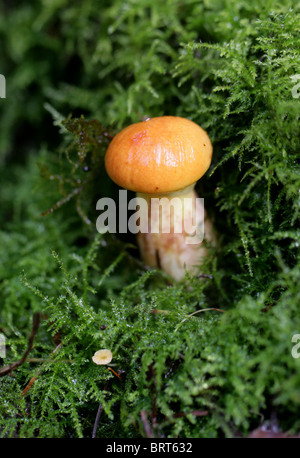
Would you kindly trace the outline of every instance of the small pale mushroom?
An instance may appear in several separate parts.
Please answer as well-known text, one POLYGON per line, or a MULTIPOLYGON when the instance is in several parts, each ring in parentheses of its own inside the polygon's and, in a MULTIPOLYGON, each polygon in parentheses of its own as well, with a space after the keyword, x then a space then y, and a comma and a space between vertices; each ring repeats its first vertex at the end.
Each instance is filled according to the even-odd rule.
POLYGON ((111 142, 106 153, 105 162, 106 171, 112 180, 121 187, 136 192, 136 196, 145 199, 148 204, 143 211, 147 221, 151 221, 152 225, 160 228, 154 232, 150 223, 146 231, 138 231, 137 240, 143 261, 146 265, 164 270, 176 280, 183 278, 186 270, 197 275, 202 258, 207 255, 207 250, 203 242, 203 237, 198 237, 198 241, 189 242, 191 234, 186 228, 193 227, 194 221, 204 220, 205 232, 204 239, 210 242, 214 239, 214 232, 210 221, 207 216, 202 200, 198 199, 194 188, 197 181, 205 174, 211 163, 213 148, 207 133, 199 126, 190 120, 181 117, 171 116, 163 116, 150 119, 130 125, 117 134, 111 142), (168 232, 162 230, 162 218, 171 216, 171 204, 165 206, 155 214, 151 205, 154 198, 160 199, 164 198, 165 202, 172 202, 173 218, 168 232), (175 231, 175 223, 182 222, 183 230, 175 231), (187 208, 189 201, 192 205, 187 208))
POLYGON ((92 358, 93 362, 98 365, 105 365, 110 363, 113 357, 112 352, 108 349, 101 349, 96 352, 92 358))

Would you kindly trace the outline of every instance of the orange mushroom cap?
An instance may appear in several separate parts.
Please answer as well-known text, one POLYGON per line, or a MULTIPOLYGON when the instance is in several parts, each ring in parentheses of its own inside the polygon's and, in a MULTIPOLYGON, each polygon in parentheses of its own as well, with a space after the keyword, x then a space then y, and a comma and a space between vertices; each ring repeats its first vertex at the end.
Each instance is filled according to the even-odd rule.
POLYGON ((169 116, 162 116, 133 124, 125 128, 114 137, 107 150, 105 158, 105 165, 107 173, 114 182, 124 188, 135 192, 155 194, 174 192, 184 188, 194 183, 203 176, 210 166, 213 148, 207 133, 200 126, 189 120, 181 117, 169 116))

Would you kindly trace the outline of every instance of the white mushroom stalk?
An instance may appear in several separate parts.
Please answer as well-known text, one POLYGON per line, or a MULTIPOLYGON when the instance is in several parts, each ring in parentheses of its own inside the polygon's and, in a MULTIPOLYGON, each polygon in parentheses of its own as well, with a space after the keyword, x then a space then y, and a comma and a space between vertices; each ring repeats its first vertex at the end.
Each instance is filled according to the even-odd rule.
POLYGON ((149 266, 161 269, 178 281, 183 278, 187 270, 192 275, 198 273, 202 260, 209 253, 203 241, 210 242, 213 240, 213 229, 210 221, 206 215, 203 199, 199 199, 193 185, 178 192, 170 193, 163 195, 157 195, 141 193, 137 193, 137 197, 142 198, 147 202, 147 215, 141 214, 141 219, 146 222, 147 226, 137 234, 137 240, 141 255, 144 263, 149 266))

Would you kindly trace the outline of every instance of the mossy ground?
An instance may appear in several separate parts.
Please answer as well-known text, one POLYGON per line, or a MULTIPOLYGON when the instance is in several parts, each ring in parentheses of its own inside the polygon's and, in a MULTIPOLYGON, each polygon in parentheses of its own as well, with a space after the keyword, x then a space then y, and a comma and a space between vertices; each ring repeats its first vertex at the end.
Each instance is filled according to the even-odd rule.
POLYGON ((280 430, 296 435, 300 429, 300 358, 293 357, 293 336, 300 333, 299 189, 300 103, 296 86, 300 67, 299 3, 292 1, 231 1, 127 0, 74 2, 34 0, 0 7, 1 74, 6 76, 8 98, 0 100, 1 137, 0 166, 0 333, 6 338, 6 354, 0 369, 0 437, 91 437, 99 404, 102 411, 95 435, 101 437, 218 437, 247 436, 256 428, 275 417, 280 430), (211 251, 200 271, 202 278, 186 278, 177 284, 160 271, 146 269, 141 262, 134 237, 127 235, 99 235, 96 230, 96 201, 103 196, 117 197, 118 189, 106 175, 102 161, 109 141, 120 128, 149 116, 167 115, 186 116, 207 130, 214 146, 213 164, 197 188, 220 235, 218 246, 211 251), (113 351, 112 370, 92 363, 93 353, 103 347, 113 351), (20 360, 28 348, 27 359, 10 371, 6 367, 20 360))

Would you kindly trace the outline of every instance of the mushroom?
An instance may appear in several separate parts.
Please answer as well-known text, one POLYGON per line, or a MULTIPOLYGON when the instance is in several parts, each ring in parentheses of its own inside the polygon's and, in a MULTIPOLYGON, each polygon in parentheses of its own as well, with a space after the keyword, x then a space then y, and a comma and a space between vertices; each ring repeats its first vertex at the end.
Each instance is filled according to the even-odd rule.
POLYGON ((125 128, 112 139, 105 156, 105 167, 110 178, 121 187, 135 192, 140 203, 143 198, 147 205, 140 205, 140 219, 146 221, 137 234, 137 240, 143 261, 146 265, 164 270, 176 280, 183 278, 186 269, 195 275, 198 271, 202 256, 207 256, 207 249, 202 242, 201 231, 197 231, 193 238, 191 233, 196 221, 198 230, 202 221, 205 225, 205 240, 210 241, 214 240, 212 225, 208 219, 204 208, 203 199, 198 198, 194 188, 197 181, 203 176, 210 166, 213 148, 207 133, 200 126, 189 120, 181 117, 171 116, 160 116, 133 124, 125 128), (170 221, 169 230, 164 230, 163 223, 166 219, 170 221), (163 201, 165 203, 159 212, 158 204, 163 201))
POLYGON ((113 357, 112 353, 110 350, 106 349, 101 349, 96 352, 92 358, 93 362, 98 365, 105 365, 110 363, 113 357))

